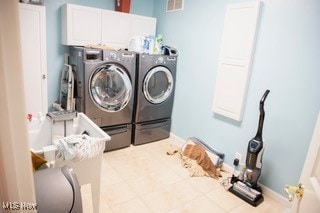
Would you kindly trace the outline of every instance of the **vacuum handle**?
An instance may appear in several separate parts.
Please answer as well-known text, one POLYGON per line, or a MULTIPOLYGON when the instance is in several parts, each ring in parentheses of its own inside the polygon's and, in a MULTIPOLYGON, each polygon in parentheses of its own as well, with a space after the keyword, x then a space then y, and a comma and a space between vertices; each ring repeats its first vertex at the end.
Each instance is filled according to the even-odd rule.
POLYGON ((266 90, 260 101, 260 108, 262 105, 262 109, 265 101, 265 100, 270 92, 270 90, 266 90))
POLYGON ((255 137, 255 139, 262 141, 262 136, 263 126, 265 114, 264 107, 264 103, 267 97, 270 92, 270 90, 266 90, 260 101, 260 108, 259 106, 260 112, 259 121, 257 133, 255 137))

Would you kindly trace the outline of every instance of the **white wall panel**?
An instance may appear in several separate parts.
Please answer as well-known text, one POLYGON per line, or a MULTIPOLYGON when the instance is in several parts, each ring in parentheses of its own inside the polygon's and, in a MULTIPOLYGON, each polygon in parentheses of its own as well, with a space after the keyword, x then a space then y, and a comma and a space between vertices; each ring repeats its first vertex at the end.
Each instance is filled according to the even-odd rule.
POLYGON ((261 4, 259 0, 251 3, 244 3, 227 5, 223 32, 217 75, 212 111, 235 120, 240 121, 242 120, 250 74, 254 50, 256 33, 258 28, 258 24, 261 4))

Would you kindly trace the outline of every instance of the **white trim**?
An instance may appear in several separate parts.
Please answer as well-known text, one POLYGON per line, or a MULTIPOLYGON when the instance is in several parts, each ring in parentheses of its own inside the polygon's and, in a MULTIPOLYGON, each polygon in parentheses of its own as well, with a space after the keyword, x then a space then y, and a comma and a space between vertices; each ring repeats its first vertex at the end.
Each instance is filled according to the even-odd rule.
MULTIPOLYGON (((291 208, 291 204, 288 200, 288 199, 274 191, 260 183, 259 184, 262 189, 264 195, 269 197, 280 202, 280 203, 288 208, 291 208)), ((170 133, 170 138, 171 138, 180 143, 181 143, 181 145, 185 143, 186 141, 172 133, 170 133)), ((222 169, 230 173, 231 175, 233 172, 233 167, 230 166, 223 162, 222 169)))
POLYGON ((288 198, 285 197, 279 194, 267 187, 260 183, 259 184, 262 189, 263 193, 263 194, 276 200, 282 204, 283 205, 290 209, 292 204, 289 202, 288 198))
POLYGON ((181 138, 170 132, 170 138, 172 138, 176 141, 181 142, 181 144, 184 144, 186 141, 181 138))

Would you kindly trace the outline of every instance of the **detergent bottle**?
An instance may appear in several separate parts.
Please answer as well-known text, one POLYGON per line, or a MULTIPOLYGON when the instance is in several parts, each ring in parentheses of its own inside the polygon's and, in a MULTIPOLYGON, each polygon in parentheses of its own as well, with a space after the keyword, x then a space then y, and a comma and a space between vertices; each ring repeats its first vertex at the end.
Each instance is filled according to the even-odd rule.
POLYGON ((154 54, 163 54, 163 47, 162 49, 163 45, 163 37, 160 33, 158 36, 157 34, 155 41, 154 54))

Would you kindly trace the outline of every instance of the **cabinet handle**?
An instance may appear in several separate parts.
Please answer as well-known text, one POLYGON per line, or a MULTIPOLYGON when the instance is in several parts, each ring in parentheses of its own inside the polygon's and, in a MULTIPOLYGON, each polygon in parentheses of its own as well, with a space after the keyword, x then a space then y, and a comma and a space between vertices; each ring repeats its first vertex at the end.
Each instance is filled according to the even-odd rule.
POLYGON ((46 74, 43 74, 42 77, 44 79, 48 78, 47 77, 46 74))

